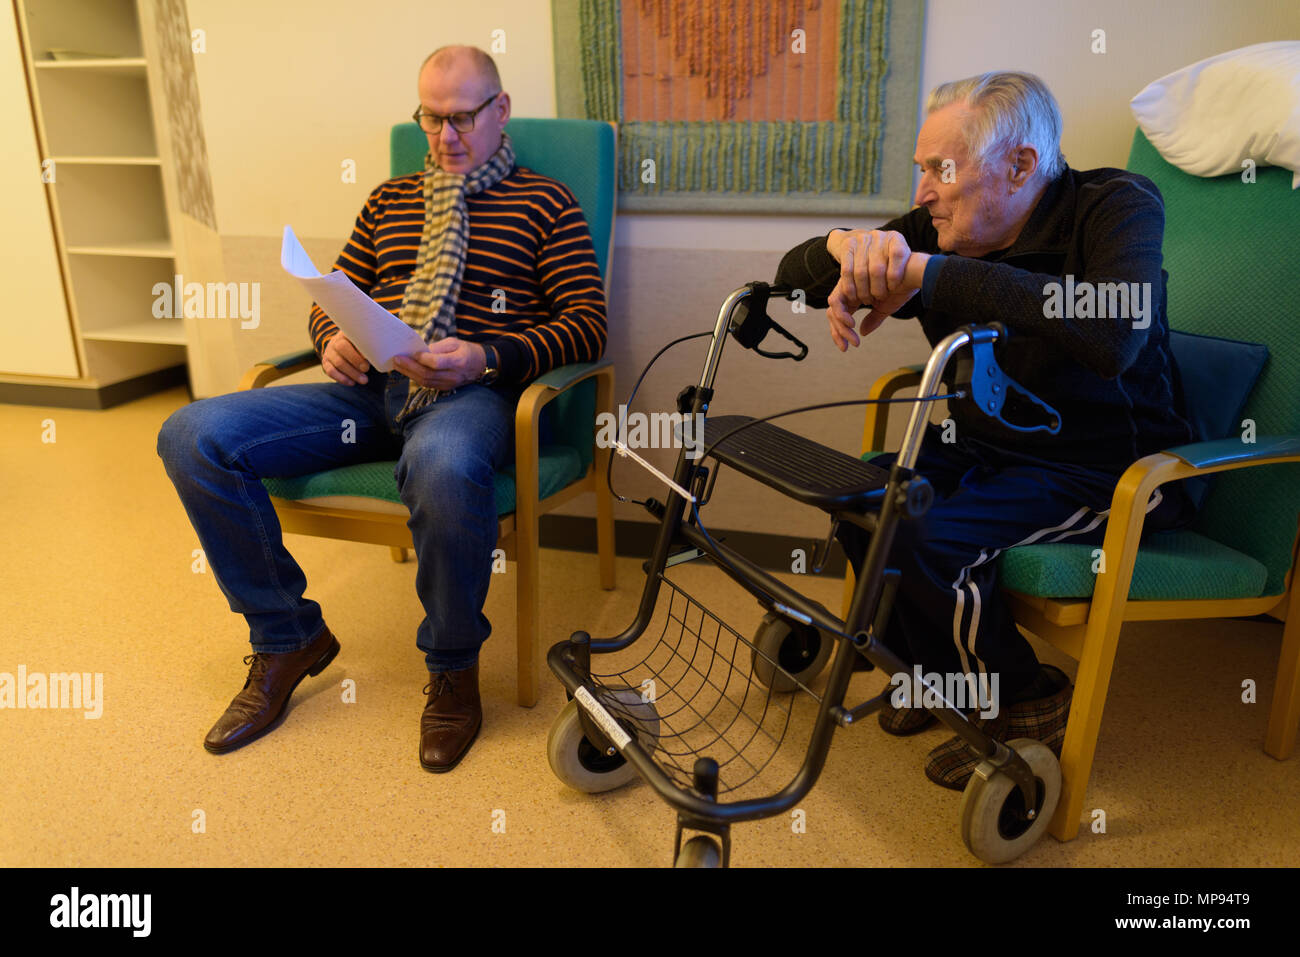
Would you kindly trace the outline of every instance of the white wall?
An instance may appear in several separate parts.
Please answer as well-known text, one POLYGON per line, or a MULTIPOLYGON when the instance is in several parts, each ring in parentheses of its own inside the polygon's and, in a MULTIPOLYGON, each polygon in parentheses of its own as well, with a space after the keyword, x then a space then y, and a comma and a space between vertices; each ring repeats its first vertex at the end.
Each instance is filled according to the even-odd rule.
MULTIPOLYGON (((415 71, 426 52, 443 43, 463 42, 489 46, 494 30, 505 30, 506 52, 496 56, 517 116, 554 116, 553 42, 549 4, 538 0, 477 0, 473 3, 419 0, 378 0, 361 6, 349 0, 266 3, 261 0, 187 0, 191 25, 207 32, 207 51, 196 58, 221 230, 224 234, 275 236, 288 218, 307 236, 338 236, 348 229, 367 190, 387 175, 387 129, 415 107, 415 71), (340 164, 350 157, 359 165, 356 185, 340 182, 340 164)), ((945 80, 997 68, 1025 69, 1040 74, 1057 95, 1065 117, 1063 147, 1072 166, 1123 165, 1134 126, 1126 103, 1145 83, 1192 61, 1249 43, 1300 37, 1300 4, 1286 0, 1096 0, 1084 4, 1055 0, 929 0, 924 43, 923 91, 945 80), (1090 53, 1092 30, 1105 29, 1107 53, 1090 53)), ((621 216, 618 243, 633 246, 715 249, 780 249, 791 239, 833 225, 834 217, 642 215, 621 216)))
POLYGON ((345 238, 368 191, 388 176, 388 130, 392 124, 407 120, 418 103, 415 83, 419 65, 431 50, 449 43, 466 43, 488 47, 495 29, 505 29, 507 53, 496 58, 517 115, 554 116, 554 84, 549 3, 541 2, 386 0, 358 3, 347 0, 188 0, 190 26, 206 32, 206 52, 195 56, 221 233, 229 235, 278 236, 285 222, 292 222, 300 236, 345 238), (356 184, 342 183, 341 164, 349 158, 357 162, 356 184))

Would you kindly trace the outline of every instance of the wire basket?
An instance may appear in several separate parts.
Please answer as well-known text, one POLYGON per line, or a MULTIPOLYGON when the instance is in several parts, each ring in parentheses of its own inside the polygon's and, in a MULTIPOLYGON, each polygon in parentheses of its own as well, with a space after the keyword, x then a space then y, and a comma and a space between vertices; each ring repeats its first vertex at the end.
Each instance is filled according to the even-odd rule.
MULTIPOLYGON (((645 637, 619 653, 592 656, 592 677, 598 699, 621 724, 636 729, 636 740, 679 787, 691 789, 693 764, 698 757, 712 757, 719 766, 718 796, 742 800, 761 787, 771 788, 779 774, 793 776, 803 758, 803 749, 781 748, 786 738, 805 739, 821 698, 671 580, 660 574, 661 587, 655 619, 664 619, 659 637, 647 653, 645 637), (794 692, 775 692, 754 674, 756 660, 768 671, 780 672, 794 687, 794 692), (599 666, 617 665, 621 661, 636 661, 619 671, 599 672, 599 666)), ((645 635, 653 634, 653 620, 645 635)))

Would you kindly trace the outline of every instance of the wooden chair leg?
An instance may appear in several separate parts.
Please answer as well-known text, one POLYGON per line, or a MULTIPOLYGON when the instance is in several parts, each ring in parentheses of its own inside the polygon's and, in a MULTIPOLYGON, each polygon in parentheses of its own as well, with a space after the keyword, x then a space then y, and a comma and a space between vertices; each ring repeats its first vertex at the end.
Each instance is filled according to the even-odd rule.
POLYGON ((1049 826, 1049 832, 1061 842, 1074 840, 1077 836, 1111 675, 1118 642, 1119 622, 1112 628, 1106 628, 1099 642, 1085 639, 1083 655, 1080 660, 1060 763, 1062 778, 1062 789, 1056 812, 1049 826))
POLYGON ((1131 582, 1144 513, 1136 504, 1148 502, 1153 485, 1147 477, 1130 498, 1122 499, 1120 507, 1112 510, 1102 548, 1113 564, 1098 575, 1092 599, 1060 761, 1062 788, 1057 809, 1049 825, 1049 832, 1060 841, 1070 841, 1077 837, 1082 812, 1131 582))
POLYGON ((539 568, 537 544, 535 535, 530 542, 521 529, 517 533, 517 652, 517 698, 519 706, 532 708, 537 702, 540 676, 539 636, 538 631, 539 610, 538 575, 539 568))
POLYGON ((1264 749, 1270 755, 1280 760, 1286 760, 1294 752, 1300 720, 1300 588, 1294 578, 1289 598, 1272 704, 1264 749))
MULTIPOLYGON (((615 532, 613 512, 613 495, 608 483, 609 466, 612 450, 596 443, 593 458, 594 462, 597 520, 597 542, 601 588, 607 590, 615 588, 615 532)), ((596 378, 596 410, 601 411, 614 411, 614 372, 612 368, 600 371, 596 378)))
POLYGON ((537 702, 540 682, 538 573, 539 569, 539 463, 538 432, 541 410, 537 402, 527 403, 522 401, 516 410, 515 425, 516 464, 515 551, 517 579, 516 588, 517 702, 520 706, 532 708, 537 702))
POLYGON ((597 539, 600 583, 601 589, 610 590, 616 587, 615 572, 615 533, 612 494, 606 481, 606 465, 610 456, 610 450, 606 449, 598 453, 595 460, 596 481, 597 539))
POLYGON ((407 548, 395 546, 390 546, 390 553, 393 561, 397 563, 405 563, 407 559, 407 548))
POLYGON ((535 496, 529 500, 523 489, 536 488, 535 467, 518 470, 531 473, 516 484, 517 497, 515 543, 517 582, 516 634, 517 648, 517 698, 519 706, 531 708, 537 703, 539 691, 541 658, 539 651, 539 532, 537 503, 535 496))

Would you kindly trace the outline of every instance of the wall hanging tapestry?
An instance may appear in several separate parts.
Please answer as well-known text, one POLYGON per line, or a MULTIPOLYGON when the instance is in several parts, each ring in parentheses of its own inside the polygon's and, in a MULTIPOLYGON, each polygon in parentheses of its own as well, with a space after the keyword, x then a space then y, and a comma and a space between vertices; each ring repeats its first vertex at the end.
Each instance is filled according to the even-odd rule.
POLYGON ((626 0, 553 0, 558 115, 612 121, 619 125, 619 208, 652 211, 746 211, 897 214, 910 207, 924 7, 923 0, 626 0))

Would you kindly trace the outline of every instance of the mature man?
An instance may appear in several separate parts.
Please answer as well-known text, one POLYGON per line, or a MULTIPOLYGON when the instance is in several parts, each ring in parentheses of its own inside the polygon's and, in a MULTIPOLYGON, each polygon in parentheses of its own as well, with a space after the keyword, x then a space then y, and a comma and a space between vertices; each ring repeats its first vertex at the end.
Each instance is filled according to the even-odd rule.
POLYGON ((556 365, 599 358, 606 341, 605 297, 589 230, 573 194, 558 182, 517 166, 506 128, 511 106, 491 57, 474 47, 444 47, 432 53, 419 70, 417 118, 430 141, 424 172, 390 179, 371 192, 336 263, 360 288, 422 334, 428 350, 396 361, 396 370, 381 376, 315 303, 308 327, 330 383, 286 386, 216 397, 177 410, 160 431, 158 448, 231 608, 247 618, 253 650, 246 684, 206 737, 207 750, 225 753, 271 730, 300 680, 325 668, 340 649, 317 604, 304 598, 305 577, 282 543, 279 523, 260 479, 298 475, 359 462, 398 458, 395 474, 418 560, 416 589, 425 613, 416 638, 431 676, 421 723, 420 763, 431 772, 448 771, 462 759, 482 726, 476 662, 491 625, 483 614, 497 529, 492 475, 513 457, 513 411, 524 385, 556 365), (356 423, 344 442, 342 422, 356 423))
MULTIPOLYGON (((1123 469, 1145 454, 1193 440, 1168 342, 1162 262, 1163 203, 1157 188, 1144 177, 1116 169, 1073 170, 1059 151, 1061 119, 1054 97, 1038 77, 1019 73, 990 73, 938 86, 930 96, 914 159, 922 171, 913 210, 875 230, 834 230, 791 251, 795 262, 835 283, 828 309, 831 337, 842 353, 892 316, 917 318, 932 345, 964 323, 1002 322, 1010 333, 997 355, 1007 374, 1061 413, 1060 433, 1015 431, 983 413, 967 398, 948 405, 955 429, 929 428, 916 469, 934 485, 937 501, 921 520, 902 523, 889 560, 902 571, 900 589, 884 641, 905 660, 928 671, 966 676, 969 685, 1000 689, 998 715, 980 719, 995 737, 1036 737, 1060 753, 1071 694, 1069 679, 1057 668, 1040 665, 997 589, 997 556, 1012 545, 1057 542, 1100 544, 1114 487, 1123 469), (1062 307, 1059 292, 1070 277, 1078 284, 1127 283, 1124 315, 1062 307), (854 312, 869 308, 855 331, 854 312)), ((925 773, 943 787, 964 788, 978 757, 957 737, 930 752, 925 773)), ((921 708, 884 708, 881 726, 895 734, 916 733, 936 720, 921 708)), ((1185 519, 1187 500, 1176 485, 1154 501, 1148 530, 1185 519)), ((839 537, 856 568, 865 554, 866 533, 846 525, 839 537)), ((1020 426, 1043 423, 1034 405, 1008 406, 1003 414, 1020 426)))

